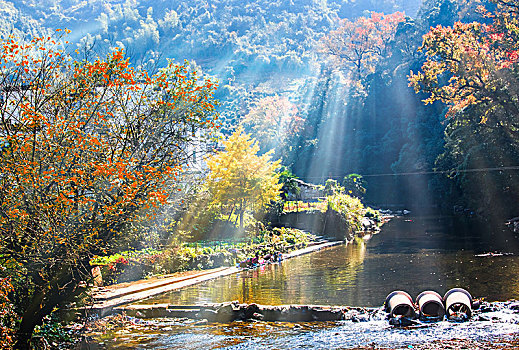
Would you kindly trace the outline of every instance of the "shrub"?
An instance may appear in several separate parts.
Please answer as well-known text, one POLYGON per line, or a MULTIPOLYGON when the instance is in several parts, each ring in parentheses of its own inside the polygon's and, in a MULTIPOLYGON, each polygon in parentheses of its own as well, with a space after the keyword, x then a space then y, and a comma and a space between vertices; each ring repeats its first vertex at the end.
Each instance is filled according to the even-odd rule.
POLYGON ((345 219, 351 230, 356 231, 361 229, 362 225, 362 219, 366 211, 362 203, 359 198, 343 194, 335 194, 337 195, 327 197, 328 203, 328 208, 335 211, 345 219))
POLYGON ((14 331, 16 323, 18 317, 14 311, 14 307, 9 298, 9 293, 13 292, 13 287, 11 283, 9 278, 0 278, 0 349, 11 349, 14 341, 14 331))

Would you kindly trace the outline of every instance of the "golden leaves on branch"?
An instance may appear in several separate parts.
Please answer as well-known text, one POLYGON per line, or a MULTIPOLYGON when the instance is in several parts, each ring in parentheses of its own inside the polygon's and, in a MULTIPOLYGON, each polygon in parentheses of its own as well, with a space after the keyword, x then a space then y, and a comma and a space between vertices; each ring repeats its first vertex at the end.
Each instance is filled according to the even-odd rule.
POLYGON ((242 215, 246 210, 259 210, 269 203, 278 199, 282 184, 279 184, 279 176, 275 171, 280 165, 280 161, 271 161, 272 152, 268 152, 262 155, 258 155, 259 147, 256 141, 243 131, 241 126, 228 139, 223 142, 225 150, 218 152, 207 159, 207 164, 210 171, 207 178, 207 185, 212 196, 213 205, 219 206, 231 212, 235 211, 242 215))

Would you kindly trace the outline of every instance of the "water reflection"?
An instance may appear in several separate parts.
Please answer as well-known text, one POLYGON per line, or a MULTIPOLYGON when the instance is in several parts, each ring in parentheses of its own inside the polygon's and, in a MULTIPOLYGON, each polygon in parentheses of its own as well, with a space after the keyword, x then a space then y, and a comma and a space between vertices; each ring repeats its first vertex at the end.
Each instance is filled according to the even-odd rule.
POLYGON ((146 303, 195 304, 231 301, 236 300, 247 303, 253 302, 267 305, 332 303, 337 304, 345 304, 344 297, 354 301, 356 294, 353 287, 356 283, 357 277, 362 271, 362 264, 366 250, 365 243, 361 240, 355 243, 330 249, 288 260, 279 263, 263 266, 257 269, 244 271, 238 274, 210 281, 148 300, 141 302, 146 303))
POLYGON ((173 304, 194 304, 233 301, 273 305, 290 304, 323 304, 380 307, 388 293, 396 289, 403 289, 415 296, 427 288, 443 293, 453 287, 461 286, 467 289, 475 296, 495 300, 519 299, 519 283, 516 276, 519 269, 519 242, 511 232, 478 224, 460 222, 451 218, 426 217, 422 218, 398 218, 387 224, 380 234, 373 236, 368 242, 358 238, 353 244, 335 247, 275 264, 210 281, 143 302, 165 302, 173 304), (495 251, 512 254, 499 256, 485 255, 480 257, 476 255, 495 251))
MULTIPOLYGON (((414 297, 424 290, 433 289, 442 294, 452 287, 460 286, 469 290, 473 296, 496 300, 519 299, 519 241, 512 233, 495 226, 462 222, 449 218, 428 217, 395 219, 384 227, 381 233, 367 241, 359 240, 347 246, 339 246, 258 269, 214 280, 144 302, 166 302, 174 304, 196 304, 237 300, 241 302, 277 305, 284 304, 326 304, 379 307, 388 293, 396 289, 404 289, 414 297), (510 254, 499 255, 494 252, 510 254)), ((381 317, 375 317, 366 322, 343 321, 339 322, 305 323, 235 322, 229 324, 200 324, 192 320, 153 320, 141 327, 131 330, 126 328, 106 335, 104 339, 106 349, 296 349, 313 348, 332 349, 371 345, 395 347, 441 339, 461 338, 492 341, 493 337, 519 332, 519 314, 507 308, 507 303, 499 304, 498 311, 475 317, 468 323, 440 322, 421 329, 394 329, 381 317)))

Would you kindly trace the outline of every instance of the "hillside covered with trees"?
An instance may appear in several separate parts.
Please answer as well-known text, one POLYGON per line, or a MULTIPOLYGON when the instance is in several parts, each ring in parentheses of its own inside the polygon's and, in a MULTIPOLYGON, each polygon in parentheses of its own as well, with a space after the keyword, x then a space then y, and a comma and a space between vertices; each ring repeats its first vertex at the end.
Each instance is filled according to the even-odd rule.
MULTIPOLYGON (((273 228, 271 219, 302 205, 324 218, 332 217, 343 226, 347 236, 379 222, 379 214, 360 201, 379 207, 452 210, 502 221, 519 215, 519 165, 519 7, 515 0, 326 0, 257 1, 45 0, 0 1, 0 235, 0 300, 4 305, 0 318, 0 337, 17 348, 29 348, 33 332, 68 297, 81 294, 96 261, 117 278, 117 266, 127 265, 130 259, 151 272, 170 273, 193 265, 207 267, 214 263, 198 249, 198 242, 211 239, 251 240, 242 244, 240 254, 280 243, 286 250, 309 243, 311 236, 293 228, 273 228), (313 194, 312 203, 300 203, 302 187, 313 194)), ((232 265, 239 256, 228 252, 220 259, 232 265)))
POLYGON ((223 135, 228 135, 240 124, 260 137, 260 150, 275 149, 275 155, 299 177, 307 182, 322 183, 330 177, 340 181, 349 173, 361 173, 368 182, 367 200, 375 204, 392 204, 408 206, 457 205, 477 210, 478 205, 468 203, 462 184, 465 175, 456 175, 450 181, 446 176, 449 153, 454 152, 448 134, 453 126, 445 119, 447 104, 435 102, 424 106, 425 91, 417 94, 408 85, 410 71, 418 72, 426 58, 425 50, 419 51, 423 35, 436 26, 452 26, 456 21, 490 23, 491 19, 476 9, 483 4, 491 11, 496 5, 489 1, 439 0, 413 1, 307 1, 273 2, 195 1, 188 4, 181 1, 33 1, 5 2, 0 17, 4 32, 34 33, 64 27, 73 30, 68 39, 78 50, 78 56, 84 58, 118 47, 124 50, 133 63, 149 67, 164 66, 169 58, 182 62, 185 58, 219 80, 216 96, 220 101, 219 109, 223 135), (419 174, 393 177, 388 174, 417 173, 419 174), (415 203, 416 193, 426 201, 415 203), (433 174, 435 168, 446 173, 433 174))

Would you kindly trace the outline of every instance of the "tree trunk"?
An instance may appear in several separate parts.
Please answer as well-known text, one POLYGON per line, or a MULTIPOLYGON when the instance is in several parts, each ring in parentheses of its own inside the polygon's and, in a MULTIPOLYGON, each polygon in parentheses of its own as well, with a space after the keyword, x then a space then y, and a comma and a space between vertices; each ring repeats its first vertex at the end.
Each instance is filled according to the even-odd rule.
POLYGON ((79 280, 77 272, 73 273, 67 266, 61 266, 50 282, 46 283, 42 280, 29 300, 23 314, 20 326, 16 332, 16 340, 14 348, 22 350, 31 349, 30 343, 34 329, 37 325, 41 325, 45 316, 49 315, 55 308, 61 305, 73 294, 79 280))
POLYGON ((244 226, 243 219, 244 221, 244 215, 245 207, 243 199, 240 203, 239 221, 240 225, 239 224, 240 232, 244 231, 243 230, 244 226))
POLYGON ((44 297, 44 292, 40 292, 34 296, 30 302, 30 304, 25 311, 22 317, 20 326, 16 332, 16 342, 14 348, 23 350, 27 349, 31 349, 30 343, 33 332, 36 325, 41 324, 45 315, 43 311, 42 305, 44 297))
POLYGON ((41 308, 39 311, 29 316, 26 311, 23 317, 19 328, 16 332, 16 342, 13 349, 27 350, 31 350, 31 340, 34 329, 37 325, 42 323, 44 315, 43 316, 41 308))
POLYGON ((243 221, 244 219, 244 212, 242 209, 240 212, 240 231, 243 231, 244 225, 243 221))

